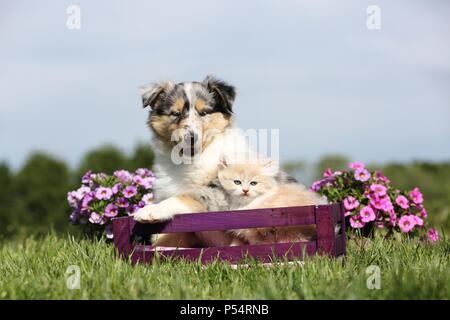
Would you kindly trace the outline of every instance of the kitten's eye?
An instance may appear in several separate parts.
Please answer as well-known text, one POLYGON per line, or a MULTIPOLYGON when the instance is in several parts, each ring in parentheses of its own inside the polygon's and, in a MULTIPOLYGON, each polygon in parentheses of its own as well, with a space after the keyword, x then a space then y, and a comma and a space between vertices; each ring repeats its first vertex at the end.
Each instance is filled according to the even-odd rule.
POLYGON ((172 116, 179 117, 181 113, 176 111, 173 112, 172 111, 170 115, 172 116))
POLYGON ((241 181, 239 180, 234 180, 234 183, 237 185, 241 185, 241 181))
POLYGON ((205 111, 201 111, 203 112, 199 112, 199 115, 202 117, 207 115, 208 113, 205 111))
POLYGON ((255 181, 251 181, 253 182, 250 182, 250 185, 254 186, 258 184, 259 183, 255 181))

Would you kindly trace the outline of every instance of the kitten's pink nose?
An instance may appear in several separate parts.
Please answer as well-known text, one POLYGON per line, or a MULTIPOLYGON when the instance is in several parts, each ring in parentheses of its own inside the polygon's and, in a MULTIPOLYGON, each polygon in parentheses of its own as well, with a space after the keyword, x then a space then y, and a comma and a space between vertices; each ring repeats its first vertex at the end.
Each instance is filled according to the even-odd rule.
POLYGON ((246 194, 249 192, 249 189, 242 189, 242 191, 245 195, 246 194))

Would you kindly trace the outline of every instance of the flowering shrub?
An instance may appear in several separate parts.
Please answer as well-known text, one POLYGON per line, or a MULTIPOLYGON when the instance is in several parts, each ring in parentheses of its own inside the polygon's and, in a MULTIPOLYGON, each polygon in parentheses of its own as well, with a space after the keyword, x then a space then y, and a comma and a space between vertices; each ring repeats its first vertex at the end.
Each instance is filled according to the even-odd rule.
POLYGON ((153 198, 152 189, 153 183, 155 179, 153 172, 145 168, 141 168, 132 173, 125 170, 121 170, 115 171, 113 175, 107 175, 103 173, 93 173, 89 171, 82 177, 81 181, 82 185, 78 190, 74 191, 68 192, 67 199, 70 206, 74 209, 70 216, 70 220, 75 224, 94 225, 101 230, 105 230, 107 238, 112 239, 112 229, 111 218, 130 215, 147 204, 151 203, 153 198))
POLYGON ((329 168, 323 173, 324 178, 313 183, 311 189, 326 197, 331 202, 342 202, 345 209, 345 214, 352 230, 359 229, 366 227, 385 230, 389 233, 399 232, 412 235, 427 236, 429 240, 433 242, 439 239, 438 232, 432 228, 427 229, 426 224, 427 212, 423 204, 423 196, 418 187, 410 191, 401 191, 392 187, 388 178, 378 171, 370 172, 363 163, 356 162, 349 165, 350 170, 333 172, 329 168))

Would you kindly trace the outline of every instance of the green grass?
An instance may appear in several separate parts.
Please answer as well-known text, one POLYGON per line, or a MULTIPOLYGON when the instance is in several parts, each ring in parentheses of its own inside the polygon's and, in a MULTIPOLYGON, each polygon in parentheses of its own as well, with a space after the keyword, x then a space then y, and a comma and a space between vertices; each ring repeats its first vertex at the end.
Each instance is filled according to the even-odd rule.
POLYGON ((434 245, 408 240, 397 240, 349 241, 347 256, 344 261, 317 256, 309 258, 303 266, 281 266, 270 269, 254 263, 247 269, 232 270, 227 264, 216 262, 203 268, 200 264, 181 261, 157 262, 152 265, 131 266, 128 262, 115 258, 112 245, 102 241, 78 240, 50 235, 44 238, 30 238, 20 241, 6 241, 0 244, 0 299, 450 299, 450 273, 449 264, 450 242, 445 239, 434 245), (66 288, 65 273, 68 265, 78 265, 81 270, 81 289, 71 290, 66 288), (381 289, 369 290, 366 286, 366 268, 371 265, 378 265, 381 271, 381 289))

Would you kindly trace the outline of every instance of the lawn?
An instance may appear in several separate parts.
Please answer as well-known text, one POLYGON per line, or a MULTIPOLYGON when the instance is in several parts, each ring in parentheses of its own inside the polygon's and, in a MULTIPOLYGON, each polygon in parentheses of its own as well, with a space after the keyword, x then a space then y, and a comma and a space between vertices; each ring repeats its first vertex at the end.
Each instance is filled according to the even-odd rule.
POLYGON ((450 241, 445 238, 433 245, 406 239, 400 240, 353 240, 348 242, 348 254, 344 260, 316 256, 307 259, 304 265, 291 265, 266 268, 252 261, 249 268, 233 269, 225 263, 215 262, 203 268, 200 264, 181 261, 159 262, 149 266, 131 266, 128 262, 115 258, 113 246, 103 241, 79 240, 69 237, 62 237, 51 234, 43 238, 29 238, 24 240, 5 241, 0 244, 0 299, 450 299, 450 267, 449 263, 450 241), (65 273, 69 265, 78 265, 81 271, 80 289, 71 290, 66 287, 65 273), (381 286, 379 290, 367 288, 366 268, 373 264, 380 268, 381 286))

